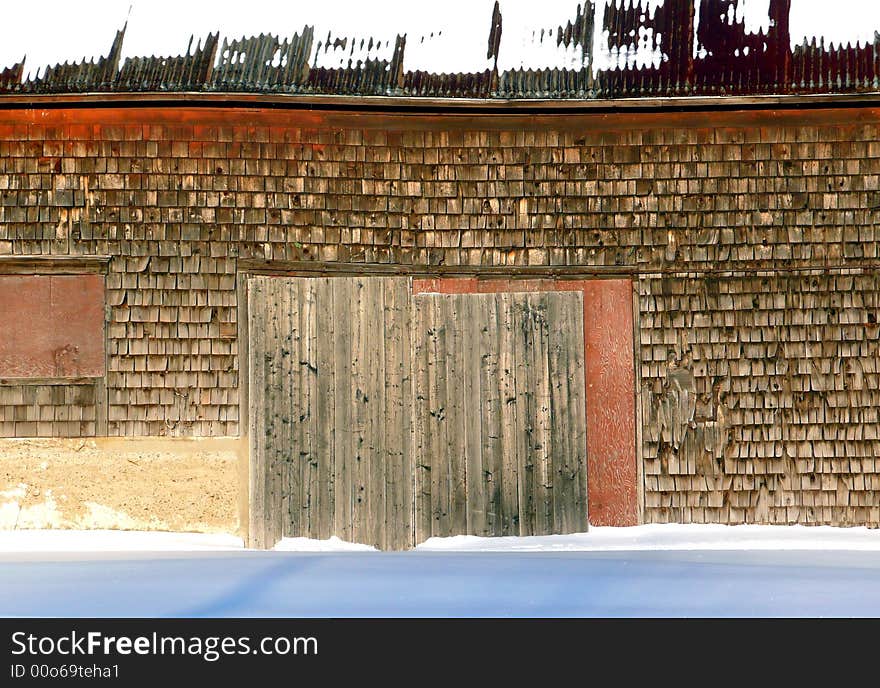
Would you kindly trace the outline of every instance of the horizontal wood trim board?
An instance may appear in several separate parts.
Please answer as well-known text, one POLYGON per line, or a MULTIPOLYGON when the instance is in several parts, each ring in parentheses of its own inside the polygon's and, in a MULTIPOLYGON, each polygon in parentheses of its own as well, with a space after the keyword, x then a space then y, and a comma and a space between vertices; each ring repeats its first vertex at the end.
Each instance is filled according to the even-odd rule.
POLYGON ((511 277, 519 276, 526 277, 540 276, 551 277, 574 274, 586 276, 630 275, 634 272, 627 268, 539 266, 438 266, 360 263, 261 261, 240 259, 237 266, 238 272, 255 275, 271 276, 275 275, 284 276, 323 277, 369 275, 373 276, 448 277, 464 276, 511 277))
POLYGON ((23 385, 32 386, 66 386, 93 385, 103 378, 100 377, 78 377, 74 378, 0 378, 0 386, 19 386, 23 385))
POLYGON ((11 94, 0 96, 0 108, 123 107, 167 107, 176 106, 257 108, 266 106, 289 109, 355 109, 389 112, 405 111, 472 112, 592 112, 680 110, 692 111, 727 108, 764 108, 869 107, 880 102, 880 93, 798 94, 731 96, 680 96, 601 99, 568 98, 564 99, 540 98, 493 98, 308 94, 290 94, 239 92, 209 93, 193 91, 165 92, 72 93, 42 94, 11 94))
POLYGON ((86 257, 74 256, 0 256, 0 274, 107 274, 110 260, 110 256, 90 256, 86 257))
POLYGON ((380 129, 387 131, 425 131, 509 130, 611 133, 617 131, 684 128, 715 129, 719 127, 744 127, 828 125, 856 125, 880 122, 880 108, 848 106, 786 109, 777 105, 755 110, 722 110, 717 107, 707 111, 546 112, 540 114, 508 112, 478 114, 465 112, 408 113, 302 109, 294 110, 267 105, 262 107, 194 107, 190 105, 123 107, 65 107, 52 109, 43 107, 4 109, 0 99, 0 127, 28 125, 55 126, 70 124, 108 126, 162 124, 198 126, 257 126, 287 128, 347 128, 380 129))
POLYGON ((763 264, 739 266, 728 268, 667 267, 587 266, 438 266, 365 263, 265 261, 249 259, 239 259, 237 266, 238 272, 242 274, 273 276, 331 277, 336 276, 407 276, 419 278, 442 277, 475 277, 479 279, 520 279, 537 278, 602 279, 612 277, 643 277, 664 276, 697 277, 708 275, 720 275, 805 273, 810 274, 843 273, 880 270, 880 262, 850 261, 844 264, 808 265, 783 265, 763 264))

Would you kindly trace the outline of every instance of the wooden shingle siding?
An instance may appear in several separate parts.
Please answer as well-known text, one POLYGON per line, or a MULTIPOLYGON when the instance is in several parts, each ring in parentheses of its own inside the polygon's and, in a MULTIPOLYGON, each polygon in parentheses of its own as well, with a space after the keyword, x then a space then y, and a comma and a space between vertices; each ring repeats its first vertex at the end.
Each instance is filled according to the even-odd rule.
POLYGON ((878 524, 877 490, 880 485, 880 441, 876 393, 880 386, 880 328, 877 324, 880 278, 876 273, 834 274, 817 273, 680 280, 682 289, 668 289, 668 279, 646 279, 641 283, 643 412, 647 519, 653 521, 878 524))
POLYGON ((97 419, 99 411, 97 400, 99 389, 94 381, 85 381, 78 384, 0 384, 0 437, 89 437, 97 435, 97 419))
MULTIPOLYGON (((638 285, 641 460, 644 470, 644 516, 647 521, 778 522, 880 525, 877 419, 880 404, 874 372, 880 254, 880 111, 874 108, 636 114, 440 115, 156 107, 1 111, 0 116, 0 255, 112 256, 107 277, 109 435, 235 435, 239 433, 236 268, 245 261, 295 261, 297 265, 380 266, 475 273, 481 270, 625 273, 638 285)), ((38 405, 13 385, 0 388, 1 433, 27 434, 38 405)), ((92 432, 87 424, 57 426, 72 434, 92 432)))

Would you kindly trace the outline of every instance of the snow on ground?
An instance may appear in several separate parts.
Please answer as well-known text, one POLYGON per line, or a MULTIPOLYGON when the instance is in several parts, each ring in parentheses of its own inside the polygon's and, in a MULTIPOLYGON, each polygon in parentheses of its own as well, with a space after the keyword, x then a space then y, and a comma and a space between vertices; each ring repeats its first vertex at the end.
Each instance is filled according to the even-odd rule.
POLYGON ((869 529, 864 527, 840 528, 827 526, 717 525, 654 524, 626 528, 592 527, 587 533, 549 536, 488 538, 469 536, 458 536, 446 538, 431 538, 416 549, 430 551, 480 551, 485 552, 506 551, 529 552, 657 550, 847 550, 880 551, 880 529, 869 529))
POLYGON ((0 617, 284 617, 289 618, 406 617, 880 617, 880 551, 740 551, 490 552, 293 552, 240 550, 221 552, 33 552, 0 554, 0 617))
POLYGON ((698 617, 880 617, 880 531, 821 527, 652 525, 629 528, 594 528, 584 534, 530 538, 434 538, 411 552, 378 552, 333 538, 324 541, 287 539, 274 551, 247 550, 235 536, 148 532, 0 531, 0 616, 119 617, 698 617))
MULTIPOLYGON (((570 552, 738 550, 880 551, 880 530, 862 527, 840 528, 827 526, 703 525, 655 524, 624 528, 593 527, 587 532, 578 534, 524 537, 493 537, 457 536, 445 538, 432 538, 416 547, 417 552, 570 552)), ((242 550, 244 546, 241 537, 228 534, 214 534, 97 530, 0 530, 0 552, 24 552, 219 551, 242 550)), ((347 542, 334 536, 326 540, 302 538, 285 538, 274 547, 275 552, 368 552, 377 550, 369 545, 347 542)))
POLYGON ((225 534, 213 534, 104 530, 77 531, 77 530, 14 530, 0 531, 0 556, 5 552, 87 552, 106 551, 113 552, 136 551, 223 551, 241 549, 243 545, 241 537, 225 534))
POLYGON ((349 542, 344 541, 335 536, 326 540, 322 540, 305 538, 283 538, 273 549, 277 551, 302 552, 339 552, 376 551, 374 547, 368 545, 349 542))

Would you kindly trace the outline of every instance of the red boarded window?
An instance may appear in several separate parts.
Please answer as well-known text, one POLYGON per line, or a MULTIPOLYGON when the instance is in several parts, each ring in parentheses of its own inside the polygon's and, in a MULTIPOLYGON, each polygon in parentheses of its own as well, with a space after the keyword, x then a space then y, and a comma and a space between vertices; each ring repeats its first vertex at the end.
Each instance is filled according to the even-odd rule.
POLYGON ((49 275, 0 274, 0 378, 76 378, 103 377, 105 370, 104 339, 104 277, 97 274, 49 275))

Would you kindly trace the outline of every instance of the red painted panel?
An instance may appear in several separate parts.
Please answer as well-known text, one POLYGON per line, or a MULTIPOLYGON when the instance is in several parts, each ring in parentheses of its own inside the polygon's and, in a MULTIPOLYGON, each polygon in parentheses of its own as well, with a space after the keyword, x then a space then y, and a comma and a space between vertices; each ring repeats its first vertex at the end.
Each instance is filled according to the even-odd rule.
POLYGON ((105 374, 104 322, 104 280, 102 275, 60 275, 51 277, 52 307, 52 317, 55 324, 55 377, 99 377, 105 374))
POLYGON ((587 445, 588 467, 588 507, 590 524, 604 526, 625 526, 638 524, 638 473, 636 461, 635 428, 635 361, 633 347, 632 285, 629 279, 563 280, 545 279, 530 279, 526 280, 461 278, 413 279, 413 293, 481 293, 555 291, 583 291, 584 307, 587 445))
POLYGON ((0 275, 0 378, 46 378, 99 377, 104 375, 104 283, 101 275, 61 275, 45 276, 23 275, 0 275))
POLYGON ((51 312, 50 281, 48 277, 17 275, 0 275, 0 377, 50 377, 53 370, 51 366, 53 342, 51 323, 51 312))
POLYGON ((585 339, 589 503, 590 522, 595 525, 624 526, 638 524, 638 477, 635 441, 635 368, 633 345, 632 287, 629 279, 584 281, 585 339))

